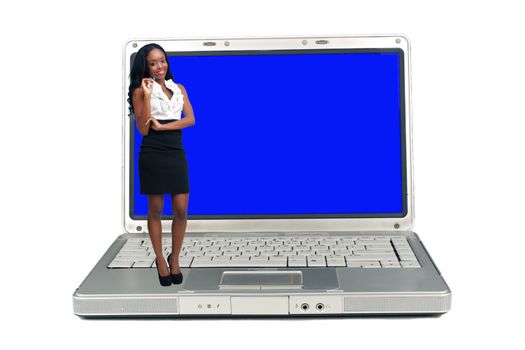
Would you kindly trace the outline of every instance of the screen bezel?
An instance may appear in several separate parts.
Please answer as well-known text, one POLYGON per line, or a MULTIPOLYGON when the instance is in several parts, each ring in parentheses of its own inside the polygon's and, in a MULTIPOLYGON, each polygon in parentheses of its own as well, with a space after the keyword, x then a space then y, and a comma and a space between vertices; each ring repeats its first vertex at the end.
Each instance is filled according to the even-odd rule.
MULTIPOLYGON (((400 114, 403 185, 403 213, 345 214, 298 214, 276 215, 188 215, 187 232, 218 231, 240 231, 339 230, 352 229, 367 230, 394 230, 409 229, 413 224, 412 165, 411 140, 409 70, 409 42, 403 35, 392 37, 332 37, 314 38, 310 37, 280 38, 241 38, 130 40, 124 45, 123 120, 123 166, 122 170, 124 230, 131 233, 147 231, 146 216, 134 216, 132 212, 133 206, 132 190, 133 182, 133 163, 134 121, 128 117, 127 89, 129 85, 130 64, 132 57, 140 47, 154 41, 162 46, 169 55, 199 55, 278 54, 338 53, 347 52, 359 53, 374 52, 400 52, 401 109, 400 114)), ((162 219, 163 231, 170 231, 172 216, 165 215, 162 219)))

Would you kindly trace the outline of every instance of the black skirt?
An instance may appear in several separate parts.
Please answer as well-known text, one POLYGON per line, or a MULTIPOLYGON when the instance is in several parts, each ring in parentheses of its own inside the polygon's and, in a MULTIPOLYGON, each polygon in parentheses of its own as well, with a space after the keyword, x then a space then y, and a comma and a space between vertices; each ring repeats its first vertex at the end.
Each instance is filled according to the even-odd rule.
MULTIPOLYGON (((182 130, 156 131, 150 127, 148 135, 144 136, 141 144, 138 161, 140 184, 140 193, 148 195, 159 194, 168 194, 189 193, 189 186, 188 169, 186 156, 182 141, 182 130)), ((175 120, 159 120, 159 123, 165 124, 175 120)))

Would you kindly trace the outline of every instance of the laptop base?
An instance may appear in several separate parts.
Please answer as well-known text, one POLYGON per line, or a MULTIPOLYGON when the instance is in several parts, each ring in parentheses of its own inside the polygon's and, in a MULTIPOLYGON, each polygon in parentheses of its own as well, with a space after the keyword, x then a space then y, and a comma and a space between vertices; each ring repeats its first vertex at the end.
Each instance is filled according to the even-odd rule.
POLYGON ((81 317, 203 316, 218 316, 249 315, 253 316, 276 315, 288 316, 361 315, 440 315, 450 310, 451 292, 416 234, 412 232, 396 232, 396 235, 406 235, 422 267, 417 269, 374 269, 335 267, 285 268, 180 268, 185 278, 182 284, 165 287, 159 286, 156 269, 149 268, 127 269, 107 269, 108 264, 130 235, 122 235, 111 246, 73 295, 74 313, 81 317))

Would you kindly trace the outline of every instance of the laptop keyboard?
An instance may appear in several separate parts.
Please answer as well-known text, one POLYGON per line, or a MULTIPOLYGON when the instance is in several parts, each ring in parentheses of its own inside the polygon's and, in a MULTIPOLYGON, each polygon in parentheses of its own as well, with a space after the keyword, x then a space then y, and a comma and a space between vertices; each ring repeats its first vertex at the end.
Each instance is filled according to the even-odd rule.
MULTIPOLYGON (((329 237, 301 236, 286 237, 245 238, 240 237, 230 238, 212 238, 208 237, 196 238, 185 238, 179 258, 179 266, 192 268, 207 267, 336 267, 359 268, 417 268, 421 267, 406 238, 401 236, 386 237, 382 236, 329 237)), ((156 268, 155 255, 149 238, 129 238, 111 263, 107 268, 156 268)), ((166 259, 171 251, 171 238, 163 240, 163 254, 166 259)))

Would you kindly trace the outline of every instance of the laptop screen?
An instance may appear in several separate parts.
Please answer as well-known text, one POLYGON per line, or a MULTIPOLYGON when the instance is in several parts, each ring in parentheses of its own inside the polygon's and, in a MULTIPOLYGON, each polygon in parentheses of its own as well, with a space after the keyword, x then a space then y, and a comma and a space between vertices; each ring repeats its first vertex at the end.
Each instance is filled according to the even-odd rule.
MULTIPOLYGON (((196 124, 183 130, 183 142, 188 161, 190 192, 188 211, 188 219, 247 218, 364 217, 404 217, 407 209, 405 142, 405 124, 403 51, 395 49, 334 49, 324 50, 209 52, 169 52, 168 60, 176 83, 184 84, 193 108, 196 124)), ((130 217, 144 220, 147 215, 147 196, 140 194, 138 166, 138 155, 142 137, 133 124, 131 139, 130 217)), ((172 216, 171 202, 166 194, 163 219, 172 216)))

